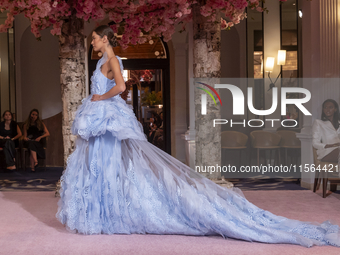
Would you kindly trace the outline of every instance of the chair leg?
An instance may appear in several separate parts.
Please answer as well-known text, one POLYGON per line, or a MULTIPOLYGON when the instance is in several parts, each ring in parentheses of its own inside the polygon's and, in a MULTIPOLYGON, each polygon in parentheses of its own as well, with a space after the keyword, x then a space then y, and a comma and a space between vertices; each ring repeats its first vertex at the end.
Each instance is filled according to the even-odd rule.
POLYGON ((326 196, 326 194, 327 188, 328 178, 323 178, 323 198, 327 197, 326 196))
POLYGON ((26 155, 26 151, 24 150, 23 149, 21 154, 23 155, 21 155, 22 161, 22 167, 25 172, 26 170, 26 158, 25 160, 26 155))
POLYGON ((314 183, 313 192, 315 193, 317 189, 319 178, 319 171, 315 171, 315 176, 314 183))
POLYGON ((257 165, 259 166, 260 165, 259 162, 259 149, 257 147, 257 165))
POLYGON ((242 153, 242 149, 238 150, 240 151, 239 154, 239 169, 241 166, 241 161, 242 153))
POLYGON ((288 161, 287 152, 287 148, 284 148, 285 152, 285 164, 288 165, 288 161))
MULTIPOLYGON (((23 165, 24 171, 26 171, 27 165, 27 160, 26 159, 29 155, 29 151, 28 150, 24 150, 24 154, 23 152, 24 156, 23 154, 24 163, 24 167, 23 165)), ((28 160, 30 163, 29 159, 28 160)))
POLYGON ((331 184, 330 185, 330 191, 335 192, 337 189, 337 184, 333 184, 335 183, 331 184))
POLYGON ((22 168, 21 156, 21 152, 19 149, 17 152, 16 158, 19 170, 20 169, 22 168))
POLYGON ((248 161, 249 165, 250 166, 251 166, 252 160, 252 152, 253 148, 250 148, 249 151, 249 160, 248 158, 249 162, 248 161))

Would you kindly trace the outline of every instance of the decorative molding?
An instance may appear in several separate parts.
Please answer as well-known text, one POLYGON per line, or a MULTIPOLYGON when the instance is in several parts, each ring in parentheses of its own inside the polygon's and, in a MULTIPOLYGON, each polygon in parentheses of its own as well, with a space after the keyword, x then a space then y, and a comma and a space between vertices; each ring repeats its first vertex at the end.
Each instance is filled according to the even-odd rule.
POLYGON ((339 16, 340 0, 324 0, 319 2, 320 28, 320 71, 321 77, 327 77, 327 78, 340 76, 340 54, 339 48, 340 44, 339 35, 339 16))

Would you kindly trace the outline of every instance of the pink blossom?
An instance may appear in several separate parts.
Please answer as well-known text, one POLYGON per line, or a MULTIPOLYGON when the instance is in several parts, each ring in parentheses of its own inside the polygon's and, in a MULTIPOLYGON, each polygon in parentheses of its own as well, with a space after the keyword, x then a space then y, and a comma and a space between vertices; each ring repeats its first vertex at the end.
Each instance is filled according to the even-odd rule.
POLYGON ((138 38, 138 43, 140 44, 142 44, 148 41, 147 40, 145 37, 140 37, 142 38, 138 38))
POLYGON ((91 0, 85 0, 84 5, 83 11, 87 14, 91 13, 92 9, 95 7, 95 3, 91 0))
POLYGON ((42 4, 42 1, 40 0, 33 0, 30 2, 34 5, 38 5, 42 4))
MULTIPOLYGON (((92 20, 99 21, 104 19, 106 15, 117 24, 111 26, 117 34, 119 26, 123 26, 124 34, 119 40, 120 45, 125 49, 129 43, 135 44, 144 42, 154 36, 163 36, 164 40, 170 40, 172 35, 175 31, 175 25, 181 23, 184 31, 186 23, 192 21, 192 6, 198 1, 176 0, 75 0, 71 1, 63 0, 2 0, 0 10, 8 12, 6 21, 0 27, 0 32, 5 32, 9 28, 13 26, 13 21, 15 16, 22 13, 31 21, 31 31, 36 37, 40 37, 40 31, 51 26, 51 33, 55 35, 61 34, 61 29, 62 21, 68 18, 71 14, 71 10, 76 9, 76 17, 86 20, 92 20), (140 31, 146 32, 145 37, 140 37, 140 31)), ((221 28, 224 29, 233 26, 238 23, 246 17, 245 11, 247 7, 254 8, 258 11, 263 11, 259 4, 260 0, 206 0, 204 5, 200 6, 200 14, 215 22, 217 12, 223 12, 228 20, 221 20, 221 28)))
POLYGON ((182 12, 177 12, 175 16, 178 18, 182 17, 183 13, 182 15, 182 12))
POLYGON ((222 29, 226 29, 228 27, 228 23, 226 22, 227 21, 222 18, 221 19, 221 27, 222 29))

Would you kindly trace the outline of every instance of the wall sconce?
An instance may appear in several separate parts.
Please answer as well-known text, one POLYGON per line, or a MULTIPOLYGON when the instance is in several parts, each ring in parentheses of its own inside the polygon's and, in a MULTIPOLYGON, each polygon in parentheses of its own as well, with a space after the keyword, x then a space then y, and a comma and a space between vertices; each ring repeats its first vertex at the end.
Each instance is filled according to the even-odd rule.
POLYGON ((268 76, 270 76, 270 74, 273 70, 275 58, 273 57, 267 57, 266 66, 266 72, 268 72, 268 76))
POLYGON ((303 14, 302 9, 299 9, 298 14, 300 19, 301 17, 302 19, 303 14))
MULTIPOLYGON (((270 80, 271 82, 268 91, 275 87, 275 84, 278 79, 281 75, 281 70, 280 72, 275 81, 275 82, 272 81, 270 75, 271 72, 273 71, 275 59, 274 57, 267 57, 266 66, 266 72, 268 72, 268 77, 270 80)), ((286 50, 279 50, 278 53, 277 61, 277 65, 285 65, 286 61, 286 50)))
POLYGON ((285 65, 286 61, 286 50, 279 50, 278 53, 278 58, 277 65, 285 65))

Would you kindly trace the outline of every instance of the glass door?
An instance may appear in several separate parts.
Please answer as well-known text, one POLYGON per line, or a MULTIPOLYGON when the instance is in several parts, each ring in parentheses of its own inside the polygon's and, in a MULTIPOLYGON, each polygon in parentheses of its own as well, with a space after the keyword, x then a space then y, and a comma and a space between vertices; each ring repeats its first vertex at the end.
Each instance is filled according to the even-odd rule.
POLYGON ((143 70, 132 70, 128 71, 129 75, 129 79, 126 83, 128 92, 125 99, 127 103, 132 106, 136 116, 143 126, 144 132, 147 137, 149 142, 161 149, 165 149, 164 135, 163 110, 163 94, 162 69, 145 69, 143 70))

